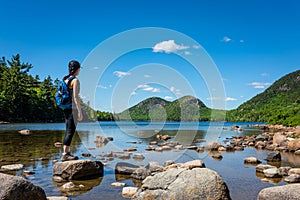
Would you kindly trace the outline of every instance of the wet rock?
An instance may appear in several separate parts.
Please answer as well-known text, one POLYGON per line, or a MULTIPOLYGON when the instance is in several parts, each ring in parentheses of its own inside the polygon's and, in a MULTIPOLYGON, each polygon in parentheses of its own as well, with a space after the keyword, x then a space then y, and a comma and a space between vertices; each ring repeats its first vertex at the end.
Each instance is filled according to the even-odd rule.
POLYGON ((158 147, 154 149, 154 151, 161 152, 163 151, 163 148, 162 147, 158 147))
POLYGON ((137 151, 137 148, 135 147, 130 147, 132 148, 128 148, 123 151, 127 152, 130 152, 137 151))
POLYGON ((25 130, 19 130, 18 132, 22 135, 30 135, 31 131, 27 129, 23 129, 25 130))
POLYGON ((25 166, 22 164, 13 164, 9 165, 5 165, 1 166, 1 171, 16 171, 21 169, 25 166))
POLYGON ((227 151, 227 149, 226 148, 222 146, 223 147, 219 147, 218 150, 219 151, 227 151))
POLYGON ((210 151, 217 150, 218 150, 218 148, 222 146, 219 142, 209 142, 205 147, 205 149, 210 151))
POLYGON ((215 154, 211 156, 213 157, 212 158, 219 160, 220 160, 224 157, 220 154, 215 154))
POLYGON ((122 190, 122 196, 126 198, 130 198, 134 196, 138 190, 138 188, 136 187, 124 187, 122 190))
POLYGON ((145 159, 145 157, 141 154, 134 154, 133 157, 134 161, 135 160, 141 161, 145 159))
POLYGON ((111 184, 111 186, 118 187, 123 187, 127 184, 125 183, 119 182, 115 182, 111 184))
POLYGON ((157 145, 157 141, 152 141, 148 144, 151 145, 157 145))
POLYGON ((152 162, 154 161, 150 162, 149 163, 147 167, 150 171, 151 173, 155 172, 159 172, 163 171, 163 166, 159 164, 161 163, 156 162, 152 162))
POLYGON ((242 146, 236 146, 235 145, 234 150, 239 151, 243 151, 244 149, 244 147, 242 146))
POLYGON ((142 166, 141 166, 135 170, 131 175, 131 177, 136 179, 139 180, 143 180, 148 176, 151 174, 150 170, 142 166))
POLYGON ((265 176, 265 177, 270 178, 278 178, 282 177, 279 172, 278 168, 269 168, 271 169, 267 169, 263 171, 263 172, 265 176))
POLYGON ((59 176, 55 176, 51 179, 54 181, 58 183, 60 183, 64 181, 65 180, 61 177, 59 176))
POLYGON ((281 155, 279 151, 275 151, 268 153, 266 160, 270 162, 277 162, 281 161, 281 155))
POLYGON ((163 151, 170 151, 171 149, 171 147, 167 145, 165 145, 161 147, 163 151))
POLYGON ((294 168, 290 169, 288 173, 289 175, 294 174, 299 174, 300 176, 300 168, 294 168))
POLYGON ((72 182, 67 182, 69 183, 64 183, 66 184, 62 185, 60 189, 62 190, 60 191, 71 191, 76 190, 76 185, 72 182))
POLYGON ((194 146, 187 146, 186 148, 190 150, 197 150, 198 147, 193 145, 194 146))
POLYGON ((54 143, 54 146, 57 147, 62 147, 63 145, 63 143, 59 142, 54 143))
POLYGON ((142 186, 136 194, 131 198, 135 200, 148 199, 221 199, 223 200, 230 199, 229 191, 225 183, 218 173, 212 170, 204 168, 195 168, 191 169, 181 168, 174 168, 167 171, 158 173, 151 177, 147 177, 144 181, 142 186))
POLYGON ((120 159, 126 160, 130 159, 131 155, 129 153, 126 153, 122 154, 116 156, 120 159))
POLYGON ((248 158, 244 158, 244 163, 254 164, 258 164, 262 162, 261 161, 255 157, 246 157, 248 158))
POLYGON ((256 142, 261 141, 265 141, 268 139, 266 137, 260 134, 261 135, 258 135, 255 139, 256 142))
POLYGON ((68 197, 60 196, 49 196, 48 195, 47 200, 68 200, 68 197))
POLYGON ((107 140, 112 141, 114 140, 113 137, 107 137, 107 140))
POLYGON ((184 149, 183 145, 176 145, 174 148, 177 150, 183 150, 184 149))
POLYGON ((257 200, 271 200, 269 199, 276 200, 281 200, 285 199, 292 200, 296 200, 300 199, 300 195, 299 190, 300 192, 300 184, 290 184, 288 185, 281 186, 277 186, 266 188, 264 189, 259 192, 257 200))
POLYGON ((14 176, 1 173, 0 174, 0 199, 8 199, 6 200, 12 199, 12 200, 16 199, 37 200, 46 200, 46 195, 43 189, 42 188, 31 183, 27 180, 21 177, 14 176))
POLYGON ((259 141, 255 143, 255 148, 260 149, 264 149, 266 147, 266 143, 263 141, 259 141))
POLYGON ((90 177, 103 176, 103 165, 100 161, 82 160, 75 160, 73 161, 58 162, 53 165, 53 176, 59 176, 63 178, 65 180, 70 180, 85 179, 90 177))
POLYGON ((82 153, 82 156, 85 157, 90 157, 93 156, 89 153, 82 153))
POLYGON ((109 142, 110 140, 103 136, 96 136, 94 143, 104 143, 105 144, 109 142))
POLYGON ((300 139, 295 139, 297 140, 293 140, 288 142, 288 146, 287 146, 289 151, 296 151, 300 149, 300 139))
POLYGON ((185 168, 189 169, 198 168, 205 168, 205 165, 203 161, 201 160, 191 160, 193 161, 189 161, 185 163, 184 163, 182 167, 185 168))
POLYGON ((285 143, 287 139, 286 136, 285 136, 278 132, 279 133, 275 133, 273 137, 273 144, 276 144, 280 146, 284 144, 285 143))
POLYGON ((118 174, 126 174, 130 175, 138 168, 140 167, 129 163, 121 162, 120 162, 118 163, 117 164, 115 168, 115 173, 118 174))
POLYGON ((279 170, 279 174, 283 176, 288 176, 288 173, 291 168, 292 167, 280 167, 279 170))
POLYGON ((23 170, 23 174, 27 175, 31 175, 35 174, 35 172, 27 170, 23 170))
POLYGON ((169 166, 175 163, 173 160, 167 160, 166 162, 165 160, 164 167, 165 167, 169 166))
POLYGON ((292 183, 299 183, 300 181, 300 175, 298 174, 292 174, 290 175, 284 179, 285 182, 292 183))
POLYGON ((264 170, 272 168, 276 168, 276 167, 271 165, 265 164, 260 164, 256 166, 256 171, 259 172, 263 173, 264 170))

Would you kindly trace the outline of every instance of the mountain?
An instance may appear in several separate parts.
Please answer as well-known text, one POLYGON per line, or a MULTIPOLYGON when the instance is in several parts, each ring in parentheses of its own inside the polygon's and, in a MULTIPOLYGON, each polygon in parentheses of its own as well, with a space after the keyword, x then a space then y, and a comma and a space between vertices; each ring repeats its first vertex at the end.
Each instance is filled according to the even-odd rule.
MULTIPOLYGON (((211 120, 211 116, 212 110, 205 105, 202 101, 192 96, 184 96, 172 102, 163 99, 158 97, 153 97, 149 98, 126 110, 116 115, 118 120, 148 121, 152 120, 155 121, 206 121, 211 120)), ((212 120, 221 120, 220 116, 215 116, 212 120)), ((220 112, 218 113, 224 113, 224 111, 220 112)))
POLYGON ((257 95, 248 101, 239 106, 237 109, 227 112, 227 121, 249 121, 266 122, 270 124, 281 124, 287 126, 295 126, 300 125, 300 70, 291 73, 284 76, 278 80, 263 92, 257 95))
POLYGON ((152 120, 153 121, 205 121, 216 120, 220 121, 225 119, 225 112, 220 110, 213 110, 207 107, 203 102, 196 98, 192 96, 184 96, 172 102, 168 101, 158 97, 153 97, 149 98, 126 110, 116 115, 118 120, 148 121, 152 120))

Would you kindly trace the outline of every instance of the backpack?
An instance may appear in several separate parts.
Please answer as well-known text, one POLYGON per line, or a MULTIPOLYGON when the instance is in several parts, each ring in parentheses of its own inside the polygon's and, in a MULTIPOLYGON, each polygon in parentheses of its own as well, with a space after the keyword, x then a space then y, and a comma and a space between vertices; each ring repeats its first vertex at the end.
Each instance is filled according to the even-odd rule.
POLYGON ((69 85, 74 78, 77 78, 74 76, 70 76, 66 81, 66 82, 63 80, 60 81, 57 88, 58 92, 57 90, 55 97, 57 106, 62 109, 67 109, 72 108, 72 94, 70 94, 70 92, 69 85))

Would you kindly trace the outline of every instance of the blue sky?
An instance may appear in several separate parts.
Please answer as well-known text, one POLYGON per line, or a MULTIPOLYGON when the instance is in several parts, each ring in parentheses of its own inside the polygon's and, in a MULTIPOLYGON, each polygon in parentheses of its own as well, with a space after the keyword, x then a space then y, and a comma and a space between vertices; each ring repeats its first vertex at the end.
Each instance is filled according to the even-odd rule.
MULTIPOLYGON (((171 101, 182 96, 191 94, 195 95, 210 107, 223 107, 214 105, 213 100, 222 100, 226 105, 226 109, 232 109, 263 91, 275 81, 281 77, 300 68, 300 28, 300 2, 296 0, 268 0, 264 1, 254 0, 212 0, 160 1, 156 0, 148 1, 60 1, 56 0, 46 1, 12 1, 0 0, 1 8, 0 55, 10 59, 12 55, 19 53, 23 61, 31 63, 34 67, 30 72, 33 76, 38 75, 42 79, 50 75, 53 79, 60 78, 67 73, 67 64, 69 60, 76 59, 82 63, 89 63, 89 55, 93 54, 104 42, 125 31, 148 27, 156 27, 176 31, 196 42, 190 44, 173 34, 154 37, 152 46, 147 49, 138 49, 121 55, 107 66, 95 65, 83 66, 82 73, 79 77, 84 88, 88 87, 87 75, 97 74, 89 71, 90 68, 95 70, 105 67, 105 73, 101 74, 96 85, 89 86, 94 89, 92 94, 83 89, 82 96, 87 101, 94 97, 94 107, 99 110, 112 111, 119 111, 148 97, 157 96, 171 101), (216 77, 204 77, 183 57, 200 60, 207 56, 211 58, 217 69, 216 77), (221 80, 225 90, 226 96, 222 97, 212 94, 216 88, 209 88, 211 79, 221 80), (199 57, 199 51, 208 53, 203 57, 199 57), (125 95, 125 86, 131 87, 125 95)), ((103 53, 99 52, 97 64, 114 54, 126 44, 118 43, 103 53)), ((124 41, 139 46, 138 41, 149 40, 145 36, 136 34, 136 39, 124 41)))

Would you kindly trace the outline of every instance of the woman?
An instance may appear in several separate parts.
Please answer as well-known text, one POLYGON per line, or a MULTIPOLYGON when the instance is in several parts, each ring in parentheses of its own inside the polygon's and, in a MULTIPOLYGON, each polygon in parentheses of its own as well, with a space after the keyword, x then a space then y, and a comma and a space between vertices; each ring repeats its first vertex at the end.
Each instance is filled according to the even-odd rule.
POLYGON ((76 129, 77 121, 82 121, 83 118, 79 99, 79 95, 80 83, 77 77, 80 71, 80 63, 77 61, 73 60, 69 62, 69 75, 66 76, 62 79, 65 81, 69 88, 70 92, 72 95, 72 108, 64 110, 64 114, 66 123, 66 131, 65 136, 63 142, 63 152, 61 160, 64 161, 72 160, 76 160, 79 158, 78 157, 71 154, 70 151, 70 145, 76 129))

